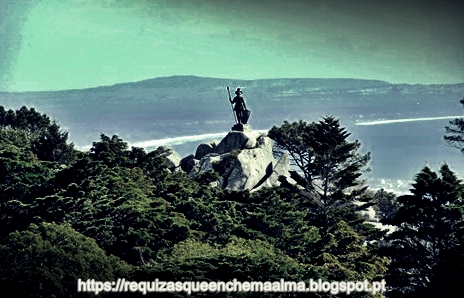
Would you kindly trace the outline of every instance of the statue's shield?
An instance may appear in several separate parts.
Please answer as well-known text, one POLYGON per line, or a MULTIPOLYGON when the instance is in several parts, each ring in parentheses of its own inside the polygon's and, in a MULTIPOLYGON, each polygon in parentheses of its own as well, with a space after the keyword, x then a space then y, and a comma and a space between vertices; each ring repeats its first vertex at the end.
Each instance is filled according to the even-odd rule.
POLYGON ((242 124, 247 124, 248 121, 251 114, 251 110, 244 110, 243 112, 243 116, 241 120, 242 120, 242 124))

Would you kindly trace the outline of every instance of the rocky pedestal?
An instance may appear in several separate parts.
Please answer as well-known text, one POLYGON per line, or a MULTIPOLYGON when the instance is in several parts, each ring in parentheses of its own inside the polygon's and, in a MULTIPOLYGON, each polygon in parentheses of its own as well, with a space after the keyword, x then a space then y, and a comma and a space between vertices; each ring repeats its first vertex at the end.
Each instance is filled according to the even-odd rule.
POLYGON ((231 130, 216 146, 216 142, 199 145, 194 158, 191 155, 183 159, 183 169, 191 175, 207 171, 211 169, 219 173, 221 177, 218 183, 219 186, 235 190, 256 190, 263 187, 279 185, 278 177, 281 175, 289 177, 289 162, 288 155, 285 153, 278 161, 274 158, 272 149, 273 145, 273 141, 265 135, 250 130, 249 126, 240 124, 240 127, 236 127, 244 130, 231 130))
POLYGON ((238 123, 231 127, 232 132, 233 131, 250 132, 251 132, 251 127, 249 125, 245 124, 238 123))

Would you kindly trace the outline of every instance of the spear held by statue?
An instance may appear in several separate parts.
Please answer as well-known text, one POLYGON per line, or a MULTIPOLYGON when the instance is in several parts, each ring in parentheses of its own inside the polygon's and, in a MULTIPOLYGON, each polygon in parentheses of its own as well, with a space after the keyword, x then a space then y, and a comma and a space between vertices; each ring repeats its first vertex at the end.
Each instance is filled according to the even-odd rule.
POLYGON ((232 111, 234 116, 235 122, 238 123, 234 110, 231 97, 230 92, 229 86, 227 86, 227 89, 229 97, 229 101, 231 104, 232 111))
POLYGON ((235 106, 233 106, 234 116, 236 115, 236 123, 241 124, 247 124, 251 111, 247 109, 245 101, 243 97, 241 96, 243 92, 242 92, 240 88, 238 88, 235 92, 236 96, 232 99, 231 99, 229 87, 227 85, 227 89, 229 94, 229 102, 235 106))

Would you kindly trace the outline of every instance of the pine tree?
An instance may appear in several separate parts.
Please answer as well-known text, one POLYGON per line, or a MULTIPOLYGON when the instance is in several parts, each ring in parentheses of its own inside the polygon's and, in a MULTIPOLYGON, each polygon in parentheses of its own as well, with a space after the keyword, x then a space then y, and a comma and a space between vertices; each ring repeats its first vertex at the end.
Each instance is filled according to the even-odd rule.
POLYGON ((77 154, 73 144, 67 144, 68 136, 68 132, 61 132, 59 125, 54 121, 54 122, 44 129, 37 138, 37 139, 32 142, 32 150, 34 151, 38 158, 42 160, 58 162, 64 164, 70 164, 76 160, 77 154))
POLYGON ((11 144, 32 151, 40 160, 56 162, 69 165, 76 160, 77 154, 73 144, 68 144, 68 132, 62 132, 56 121, 52 122, 47 115, 38 113, 34 108, 29 109, 24 106, 18 110, 5 110, 3 106, 0 106, 0 142, 11 144))
POLYGON ((275 153, 279 154, 282 151, 287 151, 291 157, 290 161, 292 165, 297 167, 303 173, 304 179, 302 179, 303 184, 311 181, 311 174, 306 166, 310 164, 314 156, 313 150, 308 145, 303 136, 310 133, 314 129, 315 123, 308 123, 301 120, 298 122, 289 123, 288 121, 284 121, 283 125, 279 127, 275 126, 269 131, 268 136, 275 141, 275 153))
POLYGON ((379 189, 373 196, 376 203, 374 207, 376 214, 380 219, 385 218, 389 218, 393 216, 397 211, 399 207, 399 203, 398 203, 396 195, 393 193, 388 192, 383 189, 379 189))
MULTIPOLYGON (((288 151, 300 171, 292 171, 291 176, 305 191, 299 191, 301 207, 308 210, 308 220, 320 228, 323 234, 327 234, 341 219, 355 226, 363 221, 353 211, 364 209, 374 204, 371 199, 363 195, 367 189, 359 179, 370 159, 370 153, 362 155, 358 152, 361 144, 357 141, 350 142, 346 139, 351 135, 340 124, 338 120, 331 116, 327 116, 317 123, 308 124, 304 122, 292 123, 284 122, 283 127, 273 127, 268 134, 276 142, 278 147, 288 151), (357 208, 353 203, 357 200, 367 203, 357 208)), ((282 177, 283 186, 291 187, 282 177)))
POLYGON ((443 268, 450 265, 448 255, 459 255, 460 247, 464 244, 462 236, 463 228, 463 200, 464 186, 446 164, 441 167, 440 172, 441 177, 426 166, 416 177, 410 195, 399 196, 398 201, 401 206, 393 218, 383 220, 384 223, 396 225, 400 228, 387 238, 389 246, 385 247, 385 252, 392 260, 388 275, 387 284, 392 288, 391 297, 408 297, 413 296, 432 297, 441 291, 431 288, 431 282, 440 277, 440 273, 444 272, 443 268))

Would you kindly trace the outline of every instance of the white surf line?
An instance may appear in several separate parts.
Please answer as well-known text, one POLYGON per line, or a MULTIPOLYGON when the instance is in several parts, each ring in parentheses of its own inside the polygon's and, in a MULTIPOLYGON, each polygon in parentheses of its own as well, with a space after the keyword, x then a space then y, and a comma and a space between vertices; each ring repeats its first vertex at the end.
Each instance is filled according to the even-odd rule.
MULTIPOLYGON (((214 133, 197 135, 189 136, 185 136, 170 138, 159 139, 140 142, 134 143, 128 143, 129 148, 133 146, 136 147, 143 147, 141 148, 153 147, 163 145, 178 145, 186 143, 198 141, 207 140, 218 138, 223 138, 229 132, 223 132, 219 133, 214 133)), ((87 151, 93 147, 88 145, 77 149, 87 151)), ((269 132, 268 130, 255 130, 251 132, 265 133, 269 132)))
POLYGON ((461 118, 464 116, 446 116, 442 117, 434 117, 418 118, 402 119, 388 120, 384 120, 365 122, 358 122, 354 124, 363 126, 372 125, 388 124, 395 123, 409 122, 420 121, 428 121, 435 120, 450 119, 461 118))
MULTIPOLYGON (((197 135, 189 136, 185 136, 170 138, 160 139, 134 143, 129 146, 132 146, 145 148, 149 147, 153 147, 163 145, 178 145, 186 143, 198 141, 211 139, 218 138, 223 138, 229 132, 222 132, 220 133, 214 133, 197 135)), ((268 130, 256 130, 255 132, 263 133, 268 132, 268 130)))

